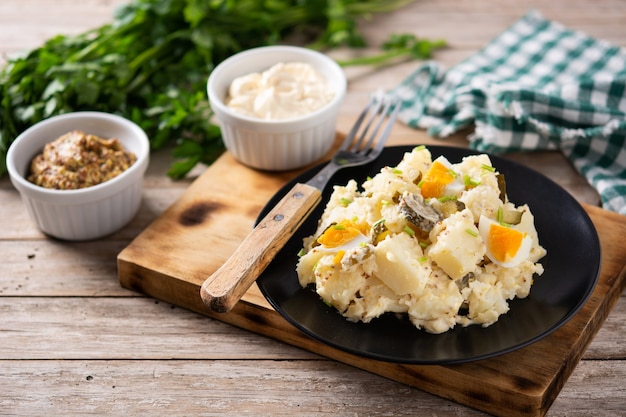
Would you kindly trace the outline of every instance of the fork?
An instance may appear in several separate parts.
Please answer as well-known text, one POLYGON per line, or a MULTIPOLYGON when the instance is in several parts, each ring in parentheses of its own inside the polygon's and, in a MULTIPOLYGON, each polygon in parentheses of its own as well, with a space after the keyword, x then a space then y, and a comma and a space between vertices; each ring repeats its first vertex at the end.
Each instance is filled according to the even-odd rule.
POLYGON ((318 204, 321 199, 322 192, 332 176, 340 169, 362 165, 371 162, 379 156, 390 133, 399 109, 396 101, 373 97, 361 113, 340 147, 331 160, 319 173, 306 183, 296 183, 291 189, 268 213, 242 242, 230 258, 203 283, 200 292, 203 302, 214 312, 229 312, 260 275, 278 252, 286 243, 318 204), (385 122, 387 118, 387 122, 380 135, 379 133, 385 122))

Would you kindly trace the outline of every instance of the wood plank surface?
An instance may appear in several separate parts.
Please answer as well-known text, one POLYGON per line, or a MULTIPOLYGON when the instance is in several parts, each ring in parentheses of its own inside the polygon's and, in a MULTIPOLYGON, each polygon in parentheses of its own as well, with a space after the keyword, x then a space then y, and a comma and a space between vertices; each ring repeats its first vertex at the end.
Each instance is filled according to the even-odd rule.
MULTIPOLYGON (((222 360, 134 361, 130 360, 58 361, 23 361, 14 367, 7 367, 6 362, 0 361, 5 370, 0 376, 0 386, 4 387, 0 415, 36 415, 33 410, 47 411, 52 415, 62 409, 64 416, 107 415, 255 416, 268 415, 279 417, 308 416, 369 416, 374 415, 413 416, 487 416, 481 413, 380 377, 337 362, 312 359, 295 361, 256 360, 253 367, 247 360, 222 360)), ((605 386, 606 378, 615 383, 626 378, 626 368, 613 366, 605 362, 596 365, 587 362, 580 365, 579 377, 573 377, 556 402, 554 415, 572 417, 615 417, 623 404, 619 400, 621 393, 614 385, 605 386), (573 402, 580 405, 576 408, 566 405, 573 402)))
POLYGON ((236 162, 229 154, 225 154, 202 174, 177 201, 126 247, 118 256, 118 273, 122 286, 261 334, 266 335, 383 376, 500 416, 543 416, 578 363, 589 343, 626 286, 626 247, 620 244, 626 232, 626 219, 622 216, 591 206, 586 207, 599 234, 602 250, 602 262, 600 279, 595 291, 580 313, 554 334, 521 350, 492 359, 454 366, 407 366, 370 360, 336 350, 306 337, 281 318, 253 289, 228 313, 217 314, 207 308, 198 295, 205 278, 214 273, 232 254, 252 227, 241 230, 233 227, 235 210, 240 223, 253 224, 258 210, 256 202, 238 198, 234 208, 232 195, 221 191, 237 188, 238 192, 267 201, 278 189, 281 183, 261 181, 265 176, 236 162), (207 248, 212 256, 207 260, 207 248))
MULTIPOLYGON (((198 167, 186 181, 173 182, 164 175, 172 160, 168 150, 154 154, 145 181, 144 197, 139 215, 123 230, 105 239, 84 244, 70 244, 46 238, 35 228, 7 177, 0 180, 0 416, 81 415, 190 415, 319 416, 486 416, 484 412, 439 397, 426 392, 222 322, 120 287, 117 276, 116 255, 181 197, 206 167, 198 167)), ((621 0, 557 0, 550 2, 535 0, 417 0, 402 11, 362 21, 361 27, 373 47, 360 51, 337 51, 332 53, 342 57, 368 53, 391 32, 412 32, 430 38, 445 38, 451 46, 434 57, 448 67, 469 56, 532 7, 540 10, 547 18, 626 47, 626 3, 621 0)), ((626 410, 626 295, 622 294, 547 413, 548 416, 619 416, 626 410)), ((4 56, 39 45, 44 40, 59 33, 76 33, 109 21, 114 8, 126 0, 3 0, 0 4, 0 66, 4 56)), ((408 62, 385 68, 349 68, 349 92, 339 117, 338 132, 346 132, 370 91, 377 88, 392 88, 420 64, 408 62)), ((581 202, 598 205, 597 195, 559 153, 544 152, 509 156, 546 174, 574 195, 581 202)), ((395 144, 424 143, 466 146, 466 131, 440 143, 421 132, 397 125, 394 131, 395 144)))

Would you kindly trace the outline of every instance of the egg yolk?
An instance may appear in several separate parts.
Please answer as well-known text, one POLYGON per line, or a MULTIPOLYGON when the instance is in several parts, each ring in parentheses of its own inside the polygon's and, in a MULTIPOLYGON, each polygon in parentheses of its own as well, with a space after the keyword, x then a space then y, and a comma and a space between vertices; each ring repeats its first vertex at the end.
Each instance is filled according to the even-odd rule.
POLYGON ((454 181, 456 177, 449 167, 447 167, 439 161, 435 160, 421 182, 421 193, 424 198, 439 198, 444 195, 447 185, 454 181))
POLYGON ((329 248, 334 248, 339 247, 361 235, 365 235, 368 229, 367 225, 360 224, 356 224, 350 221, 343 221, 327 228, 322 235, 318 237, 317 242, 329 248))
POLYGON ((496 223, 492 223, 489 228, 488 236, 489 242, 488 242, 490 250, 496 261, 503 262, 507 262, 515 256, 521 248, 525 233, 519 231, 496 223))

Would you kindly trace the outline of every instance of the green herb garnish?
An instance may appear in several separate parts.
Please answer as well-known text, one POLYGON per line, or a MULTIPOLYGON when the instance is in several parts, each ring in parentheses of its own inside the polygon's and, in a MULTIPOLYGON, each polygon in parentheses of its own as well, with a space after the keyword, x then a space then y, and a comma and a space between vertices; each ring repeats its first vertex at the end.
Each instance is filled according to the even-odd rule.
POLYGON ((495 167, 486 164, 482 164, 481 167, 483 170, 491 172, 495 172, 496 171, 495 167))
POLYGON ((412 34, 392 34, 389 39, 381 45, 384 52, 370 56, 361 57, 343 61, 337 61, 341 66, 369 65, 378 66, 409 59, 425 59, 431 57, 434 50, 445 47, 447 43, 443 40, 435 40, 421 39, 412 34))
POLYGON ((449 201, 453 201, 457 200, 457 197, 455 196, 443 196, 436 199, 439 200, 437 201, 444 202, 449 201))
MULTIPOLYGON (((407 4, 411 0, 322 0, 312 1, 290 0, 218 0, 210 1, 188 0, 131 0, 116 11, 111 23, 76 35, 56 36, 21 56, 8 58, 5 66, 0 69, 0 176, 6 173, 6 152, 14 139, 24 130, 45 118, 74 111, 89 110, 119 114, 135 122, 147 132, 152 150, 173 146, 176 161, 167 173, 171 178, 182 178, 199 163, 211 164, 224 150, 219 127, 211 123, 213 112, 206 96, 206 81, 212 69, 225 59, 242 50, 265 45, 292 43, 298 38, 298 44, 320 50, 344 46, 357 48, 366 45, 358 30, 357 21, 375 14, 393 11, 407 4)), ((378 65, 396 62, 404 57, 421 59, 429 57, 433 50, 444 46, 445 42, 420 39, 410 35, 392 35, 382 46, 383 54, 341 62, 342 65, 378 65)))
POLYGON ((372 224, 372 228, 374 228, 384 223, 385 221, 385 219, 384 218, 380 218, 380 219, 376 221, 376 222, 372 224))
POLYGON ((470 187, 468 188, 475 187, 481 184, 481 181, 477 180, 473 180, 469 175, 465 174, 463 177, 465 187, 470 187))

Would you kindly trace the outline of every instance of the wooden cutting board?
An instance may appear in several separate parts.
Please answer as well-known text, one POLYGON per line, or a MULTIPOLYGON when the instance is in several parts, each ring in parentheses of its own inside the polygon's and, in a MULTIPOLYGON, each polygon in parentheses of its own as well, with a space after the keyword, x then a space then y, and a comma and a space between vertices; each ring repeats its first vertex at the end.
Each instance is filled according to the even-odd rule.
POLYGON ((317 342, 297 330, 272 309, 255 285, 245 294, 243 299, 228 313, 214 313, 206 308, 200 297, 200 286, 233 252, 251 229, 259 212, 279 188, 302 171, 277 174, 265 173, 250 169, 237 162, 226 152, 196 180, 190 186, 181 197, 124 249, 118 256, 118 273, 121 286, 260 334, 265 335, 474 408, 499 416, 543 416, 557 396, 626 285, 626 245, 622 244, 626 231, 626 217, 591 206, 584 206, 598 230, 603 254, 600 280, 593 294, 578 314, 564 326, 549 336, 525 348, 495 358, 458 365, 405 365, 376 361, 349 354, 317 342))

